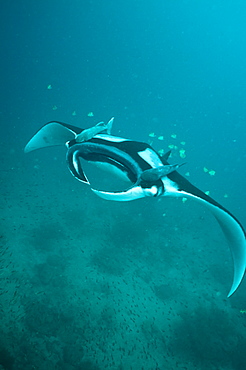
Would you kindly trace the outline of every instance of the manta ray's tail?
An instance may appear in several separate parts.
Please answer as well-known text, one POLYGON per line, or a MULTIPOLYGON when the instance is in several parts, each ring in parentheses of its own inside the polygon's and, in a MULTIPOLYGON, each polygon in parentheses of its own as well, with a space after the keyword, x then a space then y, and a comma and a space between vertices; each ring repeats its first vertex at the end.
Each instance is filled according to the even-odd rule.
POLYGON ((64 145, 69 141, 73 140, 76 136, 83 131, 83 129, 57 121, 52 121, 47 123, 40 129, 37 132, 30 140, 25 147, 24 151, 27 153, 41 148, 53 146, 64 145))

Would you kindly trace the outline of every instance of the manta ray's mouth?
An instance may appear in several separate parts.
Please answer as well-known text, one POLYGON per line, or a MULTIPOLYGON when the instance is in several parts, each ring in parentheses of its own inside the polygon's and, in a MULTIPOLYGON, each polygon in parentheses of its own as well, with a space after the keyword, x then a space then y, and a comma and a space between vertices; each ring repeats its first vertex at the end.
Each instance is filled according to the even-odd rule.
MULTIPOLYGON (((92 188, 98 189, 106 191, 122 191, 132 186, 136 182, 129 180, 129 171, 127 172, 124 166, 123 166, 118 163, 116 167, 113 160, 111 164, 107 162, 103 161, 86 161, 81 158, 80 160, 84 170, 92 188)), ((134 180, 137 177, 133 174, 131 176, 134 180)))

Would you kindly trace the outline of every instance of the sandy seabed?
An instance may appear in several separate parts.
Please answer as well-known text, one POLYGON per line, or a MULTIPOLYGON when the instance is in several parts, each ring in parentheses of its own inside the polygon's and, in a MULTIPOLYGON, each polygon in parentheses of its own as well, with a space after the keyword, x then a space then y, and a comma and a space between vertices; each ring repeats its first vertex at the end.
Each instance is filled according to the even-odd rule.
POLYGON ((30 166, 20 164, 10 167, 8 163, 3 161, 1 175, 2 195, 1 199, 0 300, 0 362, 2 369, 25 370, 74 369, 89 370, 110 369, 121 370, 188 369, 241 370, 246 368, 246 313, 240 311, 246 310, 244 283, 230 300, 226 298, 232 281, 232 263, 231 256, 218 224, 204 208, 191 201, 183 202, 179 199, 146 199, 128 203, 114 203, 97 198, 86 185, 77 182, 65 171, 56 173, 51 169, 45 169, 46 164, 30 166))

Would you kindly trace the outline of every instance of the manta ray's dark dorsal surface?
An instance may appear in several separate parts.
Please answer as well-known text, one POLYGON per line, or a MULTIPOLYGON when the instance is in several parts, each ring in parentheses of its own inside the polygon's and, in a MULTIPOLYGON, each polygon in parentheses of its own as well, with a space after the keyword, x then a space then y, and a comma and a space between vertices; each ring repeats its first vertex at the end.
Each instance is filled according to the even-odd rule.
POLYGON ((25 147, 25 153, 41 148, 58 145, 67 145, 67 164, 72 174, 80 181, 90 185, 81 165, 80 158, 114 170, 118 174, 127 178, 133 184, 127 190, 116 192, 108 192, 92 189, 95 194, 102 198, 117 201, 129 201, 145 197, 189 197, 205 205, 212 213, 217 220, 229 244, 234 263, 234 276, 232 286, 229 292, 228 297, 234 293, 240 284, 245 273, 246 263, 246 233, 239 221, 226 209, 210 197, 194 186, 186 179, 177 172, 178 164, 172 165, 168 163, 169 152, 162 157, 147 143, 134 141, 108 134, 101 134, 105 130, 110 133, 113 122, 113 118, 106 125, 102 122, 86 130, 61 122, 53 121, 46 124, 35 134, 25 147))

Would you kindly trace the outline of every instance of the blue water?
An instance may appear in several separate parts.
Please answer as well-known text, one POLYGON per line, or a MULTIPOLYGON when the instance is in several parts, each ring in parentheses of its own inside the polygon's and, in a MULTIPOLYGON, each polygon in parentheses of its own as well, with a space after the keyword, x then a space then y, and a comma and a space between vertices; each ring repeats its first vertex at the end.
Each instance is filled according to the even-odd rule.
POLYGON ((150 143, 158 150, 174 145, 172 162, 187 163, 179 171, 195 185, 212 196, 246 225, 245 183, 246 97, 246 6, 244 1, 162 1, 128 1, 63 0, 59 1, 4 2, 0 11, 1 36, 0 132, 2 212, 0 274, 1 281, 0 364, 5 369, 145 369, 246 369, 245 346, 246 286, 244 281, 233 297, 226 299, 232 279, 232 261, 225 241, 215 220, 201 207, 193 203, 185 204, 172 199, 158 201, 151 199, 121 204, 103 201, 91 193, 89 188, 73 179, 65 165, 65 148, 55 148, 24 154, 23 149, 29 139, 47 121, 58 120, 85 128, 115 116, 113 134, 150 143), (183 148, 186 155, 185 160, 179 156, 183 148), (204 168, 215 172, 212 176, 204 168))

